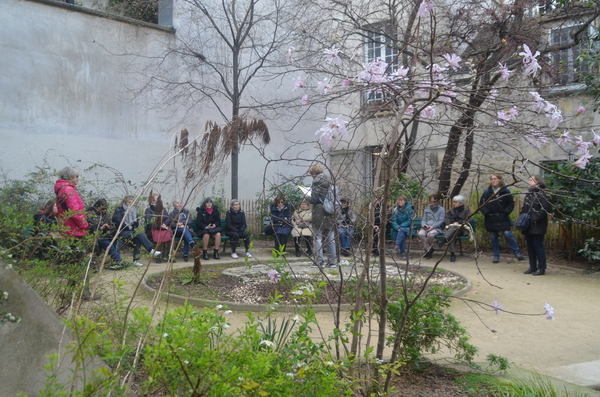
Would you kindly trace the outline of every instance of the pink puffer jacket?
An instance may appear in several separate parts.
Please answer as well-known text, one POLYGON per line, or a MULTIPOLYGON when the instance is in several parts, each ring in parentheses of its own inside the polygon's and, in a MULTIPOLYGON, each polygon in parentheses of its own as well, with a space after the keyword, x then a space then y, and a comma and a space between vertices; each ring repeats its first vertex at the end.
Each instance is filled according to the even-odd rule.
POLYGON ((57 210, 58 208, 57 220, 68 229, 64 231, 68 235, 77 237, 88 235, 88 224, 86 219, 85 208, 82 200, 77 192, 75 185, 63 179, 60 179, 55 182, 54 191, 57 196, 57 210), (71 216, 67 218, 65 206, 71 216))

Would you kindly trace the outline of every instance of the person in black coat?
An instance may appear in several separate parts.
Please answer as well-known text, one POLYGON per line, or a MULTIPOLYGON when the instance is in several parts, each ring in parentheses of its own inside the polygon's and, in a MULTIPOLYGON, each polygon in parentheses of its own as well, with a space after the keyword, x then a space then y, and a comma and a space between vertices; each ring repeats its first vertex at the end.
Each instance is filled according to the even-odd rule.
POLYGON ((530 224, 528 228, 522 232, 525 236, 527 244, 529 260, 529 269, 524 272, 525 274, 540 275, 544 275, 546 268, 546 255, 544 245, 544 237, 547 230, 548 222, 548 214, 551 210, 549 198, 545 191, 545 183, 542 177, 538 175, 532 175, 529 179, 529 191, 526 195, 520 214, 529 213, 530 217, 530 224))
POLYGON ((500 254, 499 234, 502 233, 506 241, 516 257, 520 261, 524 260, 519 247, 514 236, 511 231, 512 222, 509 216, 514 209, 514 199, 509 189, 504 186, 503 177, 498 174, 492 174, 489 188, 484 191, 479 203, 481 211, 485 218, 484 222, 486 229, 489 233, 494 258, 492 263, 498 263, 500 254))
POLYGON ((107 200, 103 199, 99 199, 91 207, 86 210, 86 215, 89 226, 89 233, 98 233, 97 240, 97 244, 98 248, 104 251, 108 248, 108 253, 114 261, 108 268, 112 270, 117 270, 123 268, 125 265, 120 255, 121 243, 118 239, 111 245, 115 232, 115 225, 112 223, 110 215, 107 214, 108 204, 107 200))
POLYGON ((214 259, 221 259, 218 252, 221 240, 221 224, 220 213, 218 209, 214 204, 211 198, 206 198, 201 205, 202 206, 196 208, 197 212, 196 227, 196 234, 198 237, 202 236, 203 248, 203 260, 209 260, 208 252, 208 248, 210 237, 214 239, 215 244, 214 249, 214 259))
POLYGON ((134 200, 134 196, 126 196, 123 200, 120 206, 117 207, 112 218, 112 222, 118 229, 119 238, 125 241, 131 240, 134 244, 133 257, 134 265, 139 266, 143 266, 143 264, 139 262, 141 255, 140 251, 142 245, 146 248, 151 256, 156 257, 160 256, 161 252, 154 250, 152 242, 147 237, 144 233, 136 233, 139 223, 137 219, 136 209, 133 206, 134 200))
POLYGON ((246 217, 244 212, 241 208, 240 202, 236 199, 233 199, 230 204, 230 208, 226 214, 226 234, 230 237, 232 253, 232 258, 237 259, 238 257, 236 250, 237 246, 241 237, 245 247, 245 257, 251 258, 252 256, 249 251, 250 241, 250 237, 247 231, 246 217))
POLYGON ((274 232, 275 240, 274 238, 275 250, 280 251, 284 251, 287 244, 288 237, 291 233, 292 229, 292 216, 289 205, 283 196, 277 196, 270 207, 271 215, 271 220, 274 232))

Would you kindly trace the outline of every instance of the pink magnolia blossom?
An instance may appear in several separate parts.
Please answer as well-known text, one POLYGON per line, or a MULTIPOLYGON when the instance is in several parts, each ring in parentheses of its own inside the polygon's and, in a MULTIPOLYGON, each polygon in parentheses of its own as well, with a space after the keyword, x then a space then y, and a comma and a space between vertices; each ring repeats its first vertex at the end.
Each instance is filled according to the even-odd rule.
POLYGON ((508 81, 511 71, 510 72, 504 63, 504 65, 499 62, 498 64, 499 66, 499 72, 502 77, 503 78, 507 81, 508 81))
POLYGON ((587 142, 583 140, 582 136, 578 136, 580 137, 576 137, 577 141, 576 144, 578 148, 578 150, 577 154, 584 155, 589 154, 589 150, 588 146, 593 142, 587 142))
POLYGON ((547 320, 554 320, 554 309, 547 303, 544 304, 545 315, 547 320))
POLYGON ((412 104, 408 106, 405 111, 405 115, 413 115, 414 113, 414 107, 412 104))
POLYGON ((418 16, 420 17, 424 17, 433 10, 433 4, 430 0, 425 0, 421 2, 418 12, 418 16))
POLYGON ((497 112, 497 116, 499 120, 495 123, 502 126, 506 125, 505 124, 505 121, 515 121, 519 113, 515 105, 514 107, 507 111, 499 111, 497 112))
POLYGON ((583 169, 585 169, 590 160, 593 156, 590 154, 588 153, 583 155, 576 161, 575 161, 573 165, 578 168, 583 169))
POLYGON ((596 134, 594 130, 592 128, 592 134, 593 132, 594 136, 592 140, 593 145, 596 147, 598 147, 599 144, 600 146, 600 136, 596 134))
POLYGON ((302 77, 303 76, 299 76, 295 78, 294 79, 294 86, 292 90, 293 91, 294 91, 299 88, 304 87, 304 81, 302 77))
POLYGON ((586 111, 585 107, 581 106, 579 106, 578 110, 577 110, 575 115, 577 116, 581 114, 586 111))
POLYGON ((294 61, 293 57, 295 50, 296 49, 292 46, 290 46, 287 51, 286 58, 287 62, 289 63, 293 63, 294 61))
POLYGON ((448 67, 452 67, 455 71, 456 70, 460 67, 459 62, 463 59, 455 54, 449 55, 451 54, 446 54, 442 56, 447 60, 446 66, 448 67))
POLYGON ((386 73, 389 64, 377 58, 376 60, 370 63, 363 65, 364 70, 356 77, 368 83, 383 83, 388 81, 386 73))
POLYGON ((502 311, 503 307, 499 302, 495 301, 491 305, 494 310, 497 316, 498 314, 499 316, 499 312, 502 311))
POLYGON ((343 79, 341 84, 343 87, 347 87, 352 86, 353 82, 349 79, 345 78, 347 79, 343 79))
POLYGON ((271 283, 275 284, 279 282, 281 278, 281 277, 280 273, 276 270, 275 269, 271 269, 268 273, 271 283))
POLYGON ((526 138, 532 146, 536 147, 537 148, 541 148, 547 141, 547 137, 540 132, 538 131, 533 131, 532 133, 526 136, 526 138))
POLYGON ((392 77, 401 79, 402 80, 408 80, 407 74, 408 76, 409 69, 408 67, 404 68, 405 67, 399 67, 395 72, 391 74, 392 77))
POLYGON ((496 89, 492 89, 490 92, 489 96, 489 100, 494 103, 498 95, 498 90, 496 89))
POLYGON ((526 74, 532 75, 534 78, 537 73, 538 69, 542 69, 538 62, 536 58, 541 54, 538 50, 534 55, 527 44, 523 44, 524 51, 519 53, 518 55, 523 56, 523 64, 526 65, 526 74))
POLYGON ((565 147, 568 143, 572 141, 572 138, 569 136, 570 132, 571 131, 566 130, 565 131, 559 134, 559 138, 557 139, 557 143, 561 146, 565 147))
POLYGON ((421 115, 426 118, 432 118, 435 116, 436 112, 434 107, 432 106, 428 106, 421 111, 421 115))
POLYGON ((314 134, 317 135, 321 134, 321 139, 324 144, 330 145, 333 138, 335 138, 340 135, 346 136, 348 133, 346 126, 346 122, 341 117, 341 115, 336 118, 327 118, 325 124, 314 134))
POLYGON ((305 108, 306 107, 310 104, 310 102, 308 94, 306 94, 302 96, 302 104, 305 108))
POLYGON ((339 54, 342 53, 339 49, 337 49, 335 45, 330 48, 332 49, 326 49, 324 52, 326 58, 331 64, 340 65, 342 64, 342 60, 339 54))
POLYGON ((317 88, 319 92, 321 95, 325 95, 331 92, 332 90, 332 85, 328 83, 327 79, 326 77, 323 81, 319 81, 318 84, 317 88))
POLYGON ((458 95, 456 93, 450 90, 445 90, 447 91, 442 91, 440 94, 439 100, 443 102, 450 103, 452 103, 452 98, 454 98, 458 95))
POLYGON ((545 101, 545 105, 544 110, 546 112, 546 116, 550 118, 550 122, 549 127, 553 130, 557 128, 559 123, 563 122, 563 118, 561 112, 558 108, 557 106, 552 104, 547 101, 545 101))
POLYGON ((541 111, 544 107, 544 99, 536 92, 530 92, 530 94, 532 94, 534 98, 533 97, 532 111, 534 111, 538 113, 542 112, 541 111))

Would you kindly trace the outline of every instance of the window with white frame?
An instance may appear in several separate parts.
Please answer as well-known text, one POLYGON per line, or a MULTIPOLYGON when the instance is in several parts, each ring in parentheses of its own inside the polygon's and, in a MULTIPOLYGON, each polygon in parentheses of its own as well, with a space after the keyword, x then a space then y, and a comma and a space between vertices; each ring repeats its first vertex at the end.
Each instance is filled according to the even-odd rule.
MULTIPOLYGON (((579 39, 578 43, 561 50, 556 51, 550 54, 551 63, 550 64, 551 68, 549 72, 550 76, 550 83, 556 85, 565 85, 577 83, 581 81, 581 75, 589 70, 588 66, 583 62, 579 61, 578 58, 583 52, 590 48, 590 34, 589 29, 584 29, 579 35, 579 39)), ((570 26, 563 26, 551 29, 550 32, 549 42, 552 47, 572 44, 575 42, 573 35, 581 29, 581 25, 572 25, 570 26)))
MULTIPOLYGON (((395 39, 396 31, 394 27, 389 24, 381 23, 368 28, 366 33, 365 50, 365 55, 366 63, 370 63, 380 59, 388 64, 388 73, 392 73, 398 68, 398 51, 395 44, 395 39)), ((373 92, 366 95, 367 102, 374 102, 384 100, 382 92, 373 92)))

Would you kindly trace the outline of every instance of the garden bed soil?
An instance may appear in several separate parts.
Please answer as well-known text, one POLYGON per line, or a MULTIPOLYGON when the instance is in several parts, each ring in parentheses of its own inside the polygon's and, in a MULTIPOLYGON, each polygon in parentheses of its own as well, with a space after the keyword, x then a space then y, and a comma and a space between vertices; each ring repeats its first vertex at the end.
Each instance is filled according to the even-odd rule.
MULTIPOLYGON (((227 268, 238 267, 234 265, 220 265, 216 266, 205 266, 200 276, 198 283, 191 282, 192 272, 191 267, 175 271, 169 275, 169 292, 178 295, 188 298, 194 298, 218 301, 224 303, 265 304, 271 302, 274 296, 279 296, 279 302, 289 304, 298 303, 300 298, 298 290, 305 285, 316 283, 299 280, 294 280, 291 276, 285 277, 279 282, 273 283, 265 276, 250 280, 244 280, 240 278, 223 274, 223 270, 227 268)), ((312 304, 325 304, 331 302, 337 303, 339 298, 342 304, 353 303, 354 281, 346 283, 343 294, 339 294, 340 283, 336 280, 337 274, 330 274, 330 281, 326 283, 312 297, 312 304)), ((429 280, 429 287, 440 286, 448 288, 452 291, 464 288, 467 281, 454 274, 438 269, 429 280)), ((415 282, 410 286, 414 291, 421 286, 423 281, 429 275, 431 268, 409 265, 408 271, 413 273, 415 282)), ((150 277, 146 283, 152 288, 158 288, 162 274, 158 274, 150 277)), ((400 291, 403 281, 389 277, 388 282, 392 290, 400 291)))

